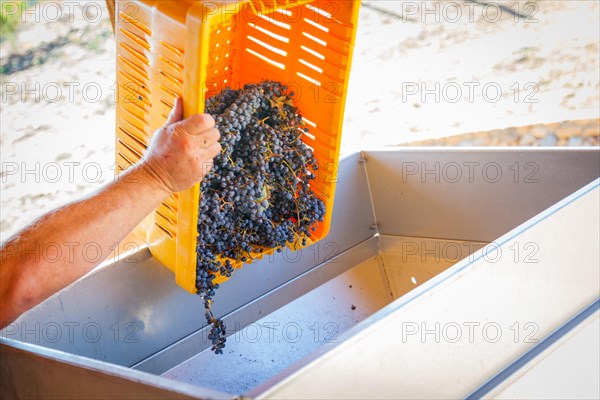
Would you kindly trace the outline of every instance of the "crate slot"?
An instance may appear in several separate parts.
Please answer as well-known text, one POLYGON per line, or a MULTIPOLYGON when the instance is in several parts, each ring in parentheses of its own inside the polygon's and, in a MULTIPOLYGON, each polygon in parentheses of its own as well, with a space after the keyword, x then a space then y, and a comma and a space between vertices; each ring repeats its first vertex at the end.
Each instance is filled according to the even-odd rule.
POLYGON ((346 23, 338 19, 334 18, 334 16, 328 12, 319 7, 315 7, 309 4, 304 7, 312 12, 313 21, 322 21, 326 24, 337 25, 341 25, 349 28, 353 28, 351 23, 346 23))
POLYGON ((317 159, 325 158, 330 160, 332 153, 336 150, 331 148, 327 146, 322 145, 319 141, 315 140, 305 137, 303 141, 305 145, 313 150, 317 159))
POLYGON ((315 51, 311 46, 307 46, 313 44, 309 42, 304 50, 310 53, 307 49, 313 50, 313 53, 319 54, 323 56, 323 60, 325 60, 331 64, 337 66, 342 69, 346 70, 346 64, 348 60, 347 54, 344 54, 331 47, 319 47, 319 51, 315 51))
POLYGON ((269 50, 279 55, 284 57, 287 56, 287 52, 283 50, 264 42, 250 35, 246 37, 253 42, 258 44, 264 48, 269 50))
POLYGON ((159 69, 159 74, 163 76, 168 80, 177 86, 177 87, 181 87, 183 85, 183 81, 168 73, 161 69, 159 69))
MULTIPOLYGON (((128 107, 131 107, 131 101, 123 100, 119 106, 120 108, 126 111, 129 116, 133 116, 135 119, 139 120, 141 125, 147 125, 148 123, 145 118, 147 113, 143 112, 139 115, 135 113, 128 107)), ((139 106, 134 109, 139 112, 139 106)))
POLYGON ((310 186, 311 190, 312 190, 319 193, 319 197, 323 198, 323 196, 328 198, 329 197, 325 194, 327 190, 327 184, 322 183, 319 179, 321 179, 318 177, 316 178, 310 182, 310 186))
MULTIPOLYGON (((326 57, 322 54, 315 50, 305 46, 301 46, 301 48, 304 52, 302 56, 307 58, 311 63, 318 65, 323 65, 334 74, 343 76, 344 66, 336 62, 340 58, 339 56, 334 58, 330 57, 326 57), (337 71, 339 72, 332 72, 337 71)), ((328 49, 321 49, 326 51, 328 49)))
POLYGON ((309 33, 306 32, 302 32, 302 35, 308 38, 321 45, 326 47, 327 46, 327 42, 314 36, 309 33))
POLYGON ((249 39, 260 44, 264 47, 268 48, 273 51, 283 56, 287 56, 287 51, 284 51, 284 49, 288 48, 287 43, 278 40, 268 35, 257 29, 253 29, 247 37, 249 39))
MULTIPOLYGON (((143 47, 139 45, 139 44, 127 37, 122 35, 122 40, 119 40, 119 43, 125 44, 131 48, 132 50, 142 54, 147 58, 149 59, 150 55, 148 51, 143 47)), ((120 46, 118 47, 120 48, 117 52, 118 54, 122 56, 127 57, 129 56, 129 52, 127 52, 121 51, 125 48, 120 46)))
POLYGON ((301 58, 297 60, 298 61, 309 68, 318 73, 321 74, 323 73, 323 69, 310 63, 307 61, 301 58))
POLYGON ((287 23, 279 21, 278 20, 274 18, 270 18, 262 13, 257 16, 260 18, 267 22, 268 22, 278 27, 284 29, 289 30, 291 29, 291 25, 287 23))
POLYGON ((341 67, 332 63, 327 60, 315 57, 314 55, 308 52, 304 52, 301 56, 303 60, 322 69, 324 75, 342 83, 344 78, 344 69, 341 67))
POLYGON ((176 222, 177 211, 173 208, 167 203, 163 201, 159 207, 160 212, 176 223, 175 220, 176 222))
POLYGON ((160 61, 164 64, 164 66, 168 67, 172 69, 174 73, 178 75, 179 80, 183 71, 183 67, 175 62, 166 58, 167 57, 161 56, 159 57, 160 61))
POLYGON ((251 24, 257 27, 259 27, 271 33, 277 39, 281 41, 285 41, 289 42, 290 30, 279 26, 272 23, 267 19, 261 19, 257 18, 247 22, 249 26, 251 24))
POLYGON ((144 139, 145 142, 148 142, 148 133, 143 130, 147 128, 145 126, 142 128, 135 125, 126 119, 121 115, 117 115, 117 127, 124 126, 127 130, 138 133, 136 136, 144 139))
MULTIPOLYGON (((165 215, 158 209, 156 211, 156 215, 160 216, 162 221, 165 221, 173 230, 176 228, 176 224, 173 220, 169 218, 165 215)), ((164 226, 164 224, 161 224, 161 226, 164 226)))
POLYGON ((303 45, 299 47, 301 48, 301 49, 318 58, 321 60, 325 60, 325 56, 322 54, 314 50, 303 45))
POLYGON ((119 60, 126 64, 129 67, 143 77, 143 80, 148 81, 149 77, 147 73, 144 69, 141 68, 133 62, 122 56, 119 56, 119 60))
POLYGON ((316 126, 318 125, 307 118, 303 116, 302 119, 305 123, 314 128, 318 127, 316 126))
MULTIPOLYGON (((165 123, 168 118, 168 117, 171 112, 173 107, 169 107, 166 105, 170 102, 166 100, 161 99, 157 108, 156 112, 159 113, 162 118, 159 122, 161 126, 165 123)), ((172 100, 173 104, 175 100, 175 98, 174 97, 172 100)))
POLYGON ((302 78, 315 85, 320 86, 321 84, 319 80, 310 77, 300 72, 296 72, 296 75, 302 78))
POLYGON ((124 134, 139 145, 139 146, 145 150, 147 149, 147 145, 145 141, 141 139, 121 126, 117 128, 124 134))
POLYGON ((119 69, 119 73, 122 74, 125 78, 129 80, 130 81, 125 83, 126 86, 129 82, 130 83, 138 84, 137 85, 136 91, 146 93, 147 95, 151 95, 147 87, 142 81, 125 71, 121 69, 119 69))
POLYGON ((264 61, 271 65, 272 65, 280 69, 285 69, 285 65, 283 63, 277 62, 253 50, 249 48, 246 48, 246 51, 264 61))
POLYGON ((169 109, 172 109, 174 105, 174 102, 170 103, 163 99, 161 99, 160 102, 169 109))
MULTIPOLYGON (((331 39, 329 45, 333 47, 340 47, 345 52, 349 51, 350 42, 350 38, 343 34, 344 33, 340 34, 334 31, 330 30, 326 35, 326 37, 331 39)), ((312 27, 306 27, 309 29, 309 33, 314 32, 315 35, 325 34, 321 32, 321 31, 313 29, 312 27)))
MULTIPOLYGON (((273 11, 273 12, 282 14, 287 15, 291 15, 291 11, 288 10, 284 8, 275 8, 273 11)), ((289 4, 288 0, 276 0, 276 5, 273 6, 279 6, 284 7, 288 5, 290 5, 289 4)))
POLYGON ((159 224, 160 223, 155 222, 155 226, 158 228, 170 238, 170 239, 174 239, 176 236, 174 232, 171 232, 167 229, 159 224))
POLYGON ((171 53, 177 57, 179 61, 183 63, 184 59, 183 60, 184 52, 184 51, 176 47, 171 44, 161 40, 160 43, 167 51, 171 53))
POLYGON ((142 31, 144 33, 149 36, 151 36, 152 32, 149 28, 142 24, 136 19, 123 12, 120 12, 120 17, 128 23, 136 27, 142 31))
POLYGON ((316 140, 312 143, 314 148, 314 152, 318 154, 320 158, 330 159, 332 158, 335 151, 335 148, 325 145, 317 140, 316 140))
POLYGON ((310 138, 311 140, 315 140, 316 138, 313 134, 309 132, 304 132, 303 130, 302 135, 302 136, 310 138))
MULTIPOLYGON (((143 77, 138 76, 138 72, 127 67, 127 65, 118 65, 117 71, 118 71, 117 77, 118 78, 118 83, 127 85, 132 84, 138 85, 135 89, 136 92, 140 88, 148 93, 149 93, 147 82, 143 77), (119 74, 124 77, 118 77, 119 74)), ((131 89, 134 90, 134 88, 131 89)))
POLYGON ((136 163, 138 161, 133 161, 133 160, 122 153, 123 152, 118 151, 118 156, 120 156, 125 162, 124 166, 121 166, 123 169, 124 170, 130 167, 136 163))
POLYGON ((303 24, 302 28, 304 33, 311 36, 315 41, 314 37, 324 43, 323 45, 331 48, 343 54, 347 54, 349 50, 349 43, 347 39, 337 37, 331 34, 327 34, 315 28, 311 25, 307 24, 303 24))
POLYGON ((144 89, 146 86, 141 83, 131 81, 120 84, 120 88, 124 91, 126 99, 129 103, 135 104, 137 105, 146 112, 148 108, 152 106, 149 100, 150 95, 149 91, 145 90, 140 90, 143 85, 144 89))
MULTIPOLYGON (((323 131, 322 127, 326 127, 330 125, 333 118, 334 120, 335 116, 336 115, 332 114, 336 112, 333 109, 332 112, 328 113, 312 114, 311 117, 316 119, 315 120, 315 128, 317 125, 321 127, 318 131, 323 131)), ((316 132, 312 131, 314 132, 315 136, 319 137, 316 132)), ((324 103, 320 103, 324 105, 328 105, 327 103, 323 104, 324 103)))
POLYGON ((124 48, 127 52, 133 56, 139 61, 147 66, 151 65, 150 64, 148 58, 142 53, 136 49, 126 43, 120 43, 120 46, 124 48))
POLYGON ((173 215, 177 215, 178 208, 177 205, 178 200, 176 196, 175 195, 171 195, 161 203, 170 210, 172 211, 173 215))
POLYGON ((120 28, 120 32, 122 33, 133 41, 141 46, 145 49, 149 51, 151 47, 150 46, 148 42, 143 38, 139 36, 134 33, 123 28, 120 28))
POLYGON ((289 24, 296 23, 298 20, 297 13, 298 15, 298 7, 278 7, 268 14, 273 17, 272 18, 284 23, 289 24))
POLYGON ((332 18, 332 15, 328 12, 318 7, 315 7, 309 4, 306 4, 305 7, 315 13, 327 18, 330 19, 332 18))
MULTIPOLYGON (((322 74, 324 78, 323 77, 324 86, 323 86, 327 93, 326 95, 329 96, 342 97, 343 93, 340 89, 343 85, 344 80, 343 77, 335 76, 342 73, 338 70, 334 70, 332 71, 328 70, 324 70, 322 74), (331 84, 335 84, 333 90, 331 84)), ((339 100, 334 101, 330 99, 326 102, 335 103, 339 100)))
POLYGON ((324 136, 328 138, 331 141, 335 141, 337 137, 331 133, 315 127, 315 128, 310 129, 310 133, 314 135, 316 137, 323 138, 324 136))
MULTIPOLYGON (((176 85, 169 81, 164 81, 164 84, 159 85, 159 89, 163 92, 158 94, 162 99, 163 95, 167 98, 165 99, 174 99, 180 96, 176 93, 181 93, 182 89, 176 85)), ((161 105, 160 101, 159 103, 159 107, 161 105)))
POLYGON ((172 106, 170 107, 167 106, 168 102, 161 99, 160 102, 159 106, 160 108, 160 113, 162 117, 166 120, 172 109, 172 106))
POLYGON ((259 25, 249 22, 248 21, 248 25, 253 28, 271 37, 272 38, 285 43, 289 43, 289 38, 285 36, 277 34, 259 25))
POLYGON ((178 97, 178 95, 172 90, 163 85, 159 85, 159 88, 172 98, 174 99, 178 97))
POLYGON ((131 146, 119 138, 118 141, 121 146, 125 149, 127 150, 138 160, 142 158, 142 153, 137 150, 136 150, 131 146))
POLYGON ((128 85, 132 83, 126 83, 120 85, 121 90, 123 90, 125 94, 125 103, 134 105, 142 114, 147 112, 146 106, 152 106, 136 89, 129 86, 128 85))
POLYGON ((304 21, 309 24, 324 32, 328 33, 330 29, 318 23, 307 18, 304 18, 304 21))
POLYGON ((352 24, 347 24, 337 20, 325 17, 319 16, 313 14, 311 19, 310 17, 304 18, 304 22, 305 22, 322 31, 326 32, 331 35, 343 40, 350 40, 354 27, 352 24))

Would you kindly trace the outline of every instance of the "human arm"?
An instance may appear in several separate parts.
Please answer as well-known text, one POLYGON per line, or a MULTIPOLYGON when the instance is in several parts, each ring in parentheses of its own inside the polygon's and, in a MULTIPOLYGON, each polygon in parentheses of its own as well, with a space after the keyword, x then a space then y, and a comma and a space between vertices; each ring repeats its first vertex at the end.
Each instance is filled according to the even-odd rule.
POLYGON ((143 159, 123 173, 114 181, 87 197, 73 202, 48 213, 4 243, 0 249, 0 329, 15 320, 18 316, 89 272, 109 255, 115 243, 119 242, 147 215, 171 194, 188 188, 202 179, 212 165, 212 160, 220 151, 218 130, 214 126, 214 120, 209 115, 196 115, 182 121, 182 103, 179 98, 164 127, 157 131, 143 159))

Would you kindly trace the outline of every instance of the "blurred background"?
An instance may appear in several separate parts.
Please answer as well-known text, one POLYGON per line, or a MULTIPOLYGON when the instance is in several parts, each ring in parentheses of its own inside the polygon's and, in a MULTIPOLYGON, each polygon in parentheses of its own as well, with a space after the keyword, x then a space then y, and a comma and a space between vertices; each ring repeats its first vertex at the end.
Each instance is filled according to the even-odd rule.
MULTIPOLYGON (((384 145, 533 146, 598 146, 600 142, 600 62, 599 57, 600 1, 513 1, 507 2, 378 0, 362 1, 344 123, 342 153, 384 145)), ((0 241, 4 240, 42 213, 94 190, 114 177, 115 77, 115 43, 105 1, 1 1, 0 12, 0 134, 0 159, 2 166, 0 189, 0 241)))

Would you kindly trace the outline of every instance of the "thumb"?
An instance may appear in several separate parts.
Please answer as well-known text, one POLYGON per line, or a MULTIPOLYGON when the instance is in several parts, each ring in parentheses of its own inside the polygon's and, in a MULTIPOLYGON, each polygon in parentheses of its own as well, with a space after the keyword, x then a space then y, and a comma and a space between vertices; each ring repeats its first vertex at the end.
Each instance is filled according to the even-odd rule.
POLYGON ((179 96, 175 101, 174 105, 170 113, 167 118, 165 125, 169 125, 177 122, 183 119, 183 105, 182 100, 179 96))

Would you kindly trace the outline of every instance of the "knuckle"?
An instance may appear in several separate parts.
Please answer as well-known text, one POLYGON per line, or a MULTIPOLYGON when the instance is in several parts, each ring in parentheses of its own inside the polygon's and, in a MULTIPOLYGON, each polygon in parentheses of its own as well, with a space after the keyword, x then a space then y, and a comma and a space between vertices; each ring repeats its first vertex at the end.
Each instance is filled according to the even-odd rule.
POLYGON ((208 114, 196 114, 191 117, 191 118, 193 122, 202 128, 206 129, 211 128, 215 126, 215 122, 213 118, 213 117, 208 114))
POLYGON ((186 124, 181 122, 177 122, 173 124, 172 124, 167 128, 168 132, 172 135, 185 133, 187 129, 186 124))
POLYGON ((179 138, 179 145, 182 150, 186 153, 191 153, 193 150, 193 142, 189 136, 183 135, 179 138))
POLYGON ((211 128, 203 133, 202 135, 203 141, 207 146, 213 144, 213 143, 217 143, 221 136, 218 129, 216 128, 211 128))

